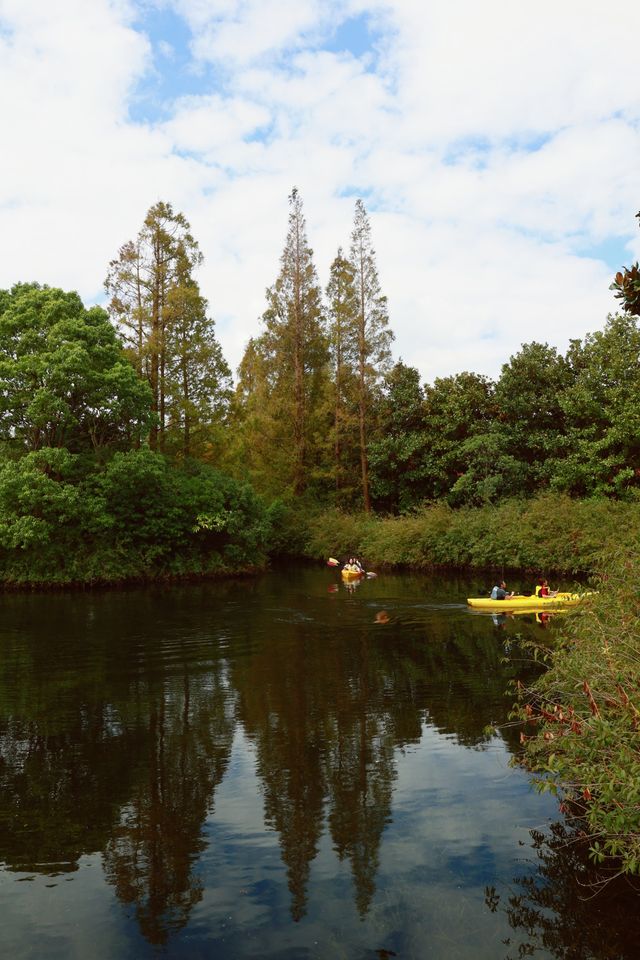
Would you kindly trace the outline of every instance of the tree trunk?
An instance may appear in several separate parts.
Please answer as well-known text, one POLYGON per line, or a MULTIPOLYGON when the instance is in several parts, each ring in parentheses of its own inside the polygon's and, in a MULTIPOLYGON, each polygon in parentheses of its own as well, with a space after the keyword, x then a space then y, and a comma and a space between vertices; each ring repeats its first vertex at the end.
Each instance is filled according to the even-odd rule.
POLYGON ((365 398, 362 392, 361 393, 359 404, 360 452, 361 450, 361 471, 364 509, 367 513, 371 513, 371 506, 369 486, 368 459, 366 433, 366 405, 365 398))
POLYGON ((340 488, 341 447, 340 420, 341 377, 341 365, 342 361, 341 354, 340 331, 338 331, 338 338, 336 364, 336 391, 335 414, 335 444, 334 448, 335 454, 335 479, 336 493, 338 493, 340 488))
POLYGON ((359 419, 361 465, 361 474, 364 508, 367 513, 371 513, 371 507, 369 485, 366 420, 367 409, 366 398, 366 381, 365 370, 366 348, 366 320, 364 270, 364 263, 361 249, 360 258, 360 306, 359 329, 359 419))
POLYGON ((300 239, 299 224, 296 224, 296 240, 294 290, 295 299, 294 304, 294 376, 295 380, 294 393, 295 410, 294 419, 295 466, 294 479, 294 492, 297 496, 302 493, 305 487, 305 464, 306 452, 305 429, 304 366, 303 344, 304 324, 301 297, 300 256, 300 239))
POLYGON ((182 370, 183 392, 184 416, 183 451, 186 460, 190 455, 190 427, 189 400, 190 396, 189 391, 188 364, 186 358, 186 349, 183 342, 182 370))

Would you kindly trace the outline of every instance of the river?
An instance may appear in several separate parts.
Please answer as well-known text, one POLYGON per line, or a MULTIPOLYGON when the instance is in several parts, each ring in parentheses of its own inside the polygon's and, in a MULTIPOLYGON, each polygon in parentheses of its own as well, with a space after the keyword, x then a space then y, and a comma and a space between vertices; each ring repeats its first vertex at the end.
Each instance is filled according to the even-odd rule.
POLYGON ((509 724, 510 680, 530 678, 537 668, 523 639, 551 643, 562 617, 540 624, 534 616, 498 618, 468 611, 464 598, 492 586, 484 580, 389 573, 347 588, 332 569, 290 567, 253 579, 80 593, 3 594, 0 599, 0 947, 11 960, 185 958, 381 960, 500 960, 528 956, 544 958, 637 957, 640 950, 635 920, 638 898, 604 894, 594 900, 580 883, 586 867, 552 796, 535 792, 525 771, 509 764, 519 748, 519 729, 509 724))

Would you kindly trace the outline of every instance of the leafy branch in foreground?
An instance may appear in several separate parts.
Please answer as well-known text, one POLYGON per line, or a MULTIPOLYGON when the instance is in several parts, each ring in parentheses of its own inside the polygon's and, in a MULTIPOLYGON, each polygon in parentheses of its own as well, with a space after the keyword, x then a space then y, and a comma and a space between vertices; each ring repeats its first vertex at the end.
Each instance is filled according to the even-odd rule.
MULTIPOLYGON (((615 291, 615 297, 622 301, 625 311, 636 316, 640 316, 640 265, 636 262, 629 268, 623 267, 622 271, 617 272, 613 283, 611 284, 610 289, 615 291)), ((640 221, 640 212, 638 212, 636 216, 640 221)))
POLYGON ((563 812, 582 822, 584 831, 590 839, 590 855, 596 864, 627 874, 640 874, 640 753, 638 733, 640 729, 640 625, 638 579, 640 556, 628 554, 609 559, 607 572, 599 577, 599 592, 585 609, 568 622, 565 638, 554 655, 551 668, 528 689, 522 688, 516 713, 526 724, 521 739, 524 746, 523 763, 536 774, 538 788, 561 793, 563 812))

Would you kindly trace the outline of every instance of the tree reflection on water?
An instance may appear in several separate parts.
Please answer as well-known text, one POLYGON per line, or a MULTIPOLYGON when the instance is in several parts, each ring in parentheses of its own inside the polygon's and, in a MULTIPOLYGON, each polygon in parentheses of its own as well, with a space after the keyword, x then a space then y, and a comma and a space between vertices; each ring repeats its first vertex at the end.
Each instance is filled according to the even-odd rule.
POLYGON ((485 901, 491 912, 504 911, 511 927, 521 938, 524 932, 525 942, 520 942, 516 954, 512 953, 507 940, 504 960, 536 955, 541 952, 558 960, 636 960, 640 955, 640 929, 636 923, 629 923, 629 919, 637 914, 640 885, 619 877, 606 876, 593 869, 588 858, 588 845, 579 829, 569 828, 563 823, 558 822, 552 825, 549 832, 531 831, 532 849, 536 854, 535 869, 532 873, 514 878, 509 895, 499 894, 494 887, 487 887, 485 901))
MULTIPOLYGON (((0 858, 10 871, 49 875, 76 869, 82 855, 100 852, 106 879, 149 944, 163 946, 186 926, 206 890, 201 869, 220 788, 228 773, 236 734, 240 731, 252 752, 262 805, 263 828, 276 834, 287 879, 290 917, 297 922, 307 914, 311 865, 325 836, 351 874, 356 912, 361 919, 371 912, 380 865, 383 834, 392 817, 399 756, 408 746, 420 744, 425 726, 462 747, 480 751, 490 738, 485 728, 506 721, 513 697, 506 693, 509 678, 523 676, 517 640, 510 640, 508 662, 489 620, 429 614, 422 603, 398 603, 397 581, 375 586, 378 606, 390 612, 388 622, 377 622, 364 588, 357 594, 313 593, 314 576, 292 584, 284 577, 241 585, 232 583, 87 597, 10 598, 6 605, 13 625, 4 639, 4 668, 0 679, 0 858)), ((524 878, 519 895, 493 908, 508 911, 508 920, 545 944, 554 936, 570 945, 580 942, 562 898, 570 896, 554 875, 576 871, 576 845, 551 847, 548 855, 538 840, 542 881, 524 878), (548 920, 544 907, 559 914, 548 920)), ((517 750, 517 733, 506 725, 501 735, 508 751, 517 750)), ((587 907, 582 923, 591 932, 594 918, 587 907)), ((604 949, 581 956, 611 957, 604 949)))

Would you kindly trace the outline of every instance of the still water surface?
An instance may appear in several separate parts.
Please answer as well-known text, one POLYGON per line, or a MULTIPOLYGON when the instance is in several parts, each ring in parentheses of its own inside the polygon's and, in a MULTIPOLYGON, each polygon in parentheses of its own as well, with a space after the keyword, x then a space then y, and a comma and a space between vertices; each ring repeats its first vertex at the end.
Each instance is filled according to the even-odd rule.
POLYGON ((451 578, 387 574, 347 590, 330 569, 276 570, 258 579, 97 593, 0 596, 0 944, 2 957, 105 960, 154 957, 385 960, 389 958, 605 958, 640 956, 633 918, 639 900, 586 900, 573 878, 582 868, 552 797, 534 792, 525 773, 508 765, 519 744, 517 729, 486 733, 487 725, 505 723, 513 698, 506 690, 510 678, 532 676, 517 635, 551 637, 558 621, 542 626, 532 616, 499 622, 467 610, 464 599, 487 584, 451 578))

